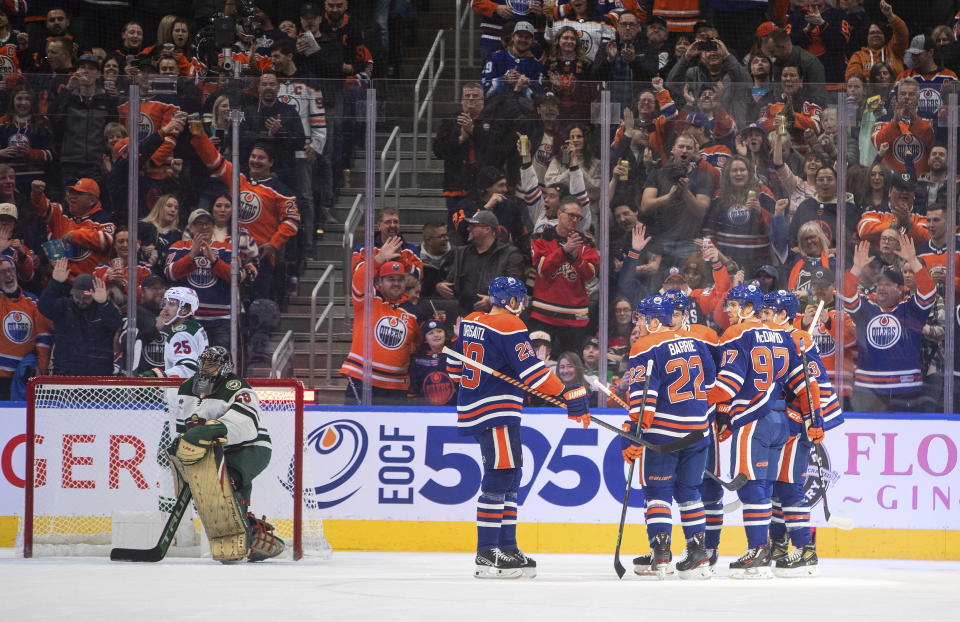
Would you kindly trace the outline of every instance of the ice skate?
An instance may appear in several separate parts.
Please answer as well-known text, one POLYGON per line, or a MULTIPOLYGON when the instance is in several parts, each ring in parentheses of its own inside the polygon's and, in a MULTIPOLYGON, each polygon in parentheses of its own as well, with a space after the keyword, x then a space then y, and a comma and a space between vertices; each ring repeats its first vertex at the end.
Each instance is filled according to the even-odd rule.
POLYGON ((505 553, 498 547, 477 552, 475 560, 475 568, 474 577, 482 579, 507 579, 518 578, 523 575, 523 570, 518 560, 512 556, 505 553))
POLYGON ((517 548, 512 549, 505 549, 503 552, 515 558, 520 564, 523 577, 530 578, 536 577, 537 573, 537 566, 536 562, 533 558, 526 555, 520 550, 517 548))
POLYGON ((770 567, 770 548, 765 544, 757 547, 748 549, 746 553, 735 561, 730 564, 730 578, 741 579, 769 579, 773 577, 770 567))
POLYGON ((698 533, 688 540, 683 558, 676 563, 676 570, 680 578, 686 580, 701 580, 710 579, 713 575, 710 563, 710 557, 707 550, 704 545, 704 533, 698 533))
POLYGON ((818 572, 818 557, 815 550, 815 546, 811 543, 796 549, 775 563, 773 570, 773 574, 778 577, 787 578, 797 578, 815 576, 818 572))

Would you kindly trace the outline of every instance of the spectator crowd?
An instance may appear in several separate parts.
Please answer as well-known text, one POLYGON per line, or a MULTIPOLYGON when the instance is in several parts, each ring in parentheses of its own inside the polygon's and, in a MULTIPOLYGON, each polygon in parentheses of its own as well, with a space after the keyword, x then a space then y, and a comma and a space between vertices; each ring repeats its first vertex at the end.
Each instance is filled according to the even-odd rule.
POLYGON ((193 289, 198 301, 189 311, 202 324, 212 345, 229 345, 231 323, 276 310, 284 301, 330 221, 335 200, 347 180, 362 126, 356 121, 377 60, 380 78, 398 72, 404 44, 415 38, 412 18, 421 2, 358 2, 354 12, 345 0, 135 0, 10 0, 0 3, 0 263, 5 311, 0 349, 0 399, 22 395, 25 380, 35 373, 109 375, 124 369, 125 317, 129 300, 137 305, 137 371, 163 366, 163 339, 157 319, 167 287, 193 289), (240 161, 239 240, 231 239, 232 161, 240 161), (230 264, 236 252, 240 262, 242 318, 231 317, 230 264), (136 214, 137 230, 126 230, 130 211, 136 214), (131 257, 137 274, 128 274, 131 257))
MULTIPOLYGON (((765 290, 789 288, 802 300, 795 324, 811 332, 848 409, 871 411, 942 411, 945 323, 952 315, 944 309, 948 211, 948 98, 955 94, 960 66, 960 6, 950 0, 918 3, 859 0, 798 0, 762 2, 585 0, 512 2, 477 0, 472 3, 481 20, 481 74, 461 85, 459 113, 439 123, 432 152, 442 163, 448 220, 426 224, 418 258, 400 256, 400 239, 385 238, 377 256, 380 269, 392 261, 411 274, 423 274, 415 299, 393 298, 393 313, 413 315, 435 332, 438 309, 446 314, 448 337, 457 333, 454 318, 490 308, 484 293, 491 278, 505 274, 525 280, 531 295, 525 318, 535 350, 564 376, 602 375, 616 387, 625 369, 630 344, 642 333, 633 310, 644 296, 676 288, 687 296, 690 321, 725 330, 724 295, 732 286, 754 280, 765 290), (600 276, 603 262, 610 266, 608 344, 598 342, 600 276), (598 102, 607 89, 616 115, 608 129, 601 125, 598 102), (601 245, 599 222, 610 218, 609 242, 601 245), (609 214, 599 202, 603 184, 609 189, 609 214), (600 170, 601 153, 609 149, 610 171, 600 170), (609 368, 598 369, 604 347, 609 368)), ((441 383, 442 361, 428 361, 418 335, 408 335, 408 358, 393 370, 394 385, 372 381, 382 401, 420 395, 437 404, 423 387, 441 383)))

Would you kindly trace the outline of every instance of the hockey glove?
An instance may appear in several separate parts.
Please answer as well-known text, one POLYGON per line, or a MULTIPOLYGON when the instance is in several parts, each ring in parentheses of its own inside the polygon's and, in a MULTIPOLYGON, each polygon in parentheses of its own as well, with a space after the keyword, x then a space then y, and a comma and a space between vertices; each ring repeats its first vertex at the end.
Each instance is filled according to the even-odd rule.
POLYGON ((585 429, 590 425, 589 402, 589 394, 583 385, 576 383, 572 383, 565 386, 564 392, 561 397, 565 402, 568 414, 568 418, 580 422, 585 429))
POLYGON ((818 426, 812 426, 807 429, 807 435, 810 441, 816 444, 818 444, 822 442, 824 438, 824 431, 822 427, 818 426))
POLYGON ((152 368, 144 371, 139 374, 140 377, 154 377, 161 378, 165 377, 164 371, 158 368, 152 368))
MULTIPOLYGON (((621 436, 622 456, 627 463, 631 463, 635 460, 641 458, 643 447, 621 436)), ((636 423, 632 420, 626 420, 621 426, 622 430, 631 436, 636 437, 638 432, 636 423)))
POLYGON ((731 426, 730 403, 717 403, 716 408, 715 421, 717 428, 718 441, 722 442, 728 439, 732 434, 731 426))
POLYGON ((198 425, 191 427, 182 435, 182 441, 196 445, 208 445, 215 439, 223 437, 225 438, 227 434, 227 428, 224 424, 217 420, 207 420, 204 425, 198 425))

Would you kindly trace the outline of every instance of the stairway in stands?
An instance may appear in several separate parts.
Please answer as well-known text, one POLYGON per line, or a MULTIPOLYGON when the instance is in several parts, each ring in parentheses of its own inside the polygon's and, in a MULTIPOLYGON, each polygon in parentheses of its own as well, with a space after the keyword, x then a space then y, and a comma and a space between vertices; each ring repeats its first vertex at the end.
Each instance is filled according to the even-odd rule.
MULTIPOLYGON (((307 261, 299 280, 297 293, 290 296, 282 317, 281 328, 273 334, 269 351, 273 351, 288 331, 293 331, 292 375, 318 391, 318 403, 342 403, 345 381, 337 372, 350 347, 353 315, 345 273, 349 274, 349 257, 343 248, 344 222, 358 194, 363 193, 366 181, 365 152, 361 141, 350 176, 350 187, 343 188, 336 204, 335 215, 340 224, 329 224, 312 260, 307 261), (333 277, 336 297, 333 313, 330 381, 327 377, 327 328, 325 324, 316 335, 314 374, 310 374, 311 293, 319 279, 329 265, 334 265, 333 277)), ((443 2, 441 8, 420 14, 417 45, 405 48, 400 80, 373 80, 377 90, 378 110, 375 187, 380 183, 380 155, 395 126, 400 128, 399 204, 402 234, 406 241, 419 245, 422 225, 431 220, 446 220, 446 206, 441 194, 442 164, 432 159, 427 163, 419 162, 416 184, 412 175, 413 120, 414 116, 414 84, 439 30, 444 28, 445 66, 434 96, 434 125, 428 132, 425 120, 421 120, 418 142, 422 152, 431 148, 432 133, 442 119, 455 115, 459 109, 453 87, 454 71, 454 2, 443 2)), ((270 375, 269 353, 266 360, 257 360, 248 366, 248 376, 259 377, 270 375)), ((461 70, 461 80, 478 79, 480 66, 469 66, 464 55, 461 70)), ((326 304, 329 284, 324 284, 317 299, 321 310, 326 304)), ((384 202, 377 194, 376 207, 395 204, 392 189, 384 202)), ((362 242, 364 235, 362 220, 353 233, 355 242, 362 242)), ((395 147, 391 147, 386 167, 388 173, 395 157, 395 147)), ((463 49, 469 44, 465 31, 463 49)))

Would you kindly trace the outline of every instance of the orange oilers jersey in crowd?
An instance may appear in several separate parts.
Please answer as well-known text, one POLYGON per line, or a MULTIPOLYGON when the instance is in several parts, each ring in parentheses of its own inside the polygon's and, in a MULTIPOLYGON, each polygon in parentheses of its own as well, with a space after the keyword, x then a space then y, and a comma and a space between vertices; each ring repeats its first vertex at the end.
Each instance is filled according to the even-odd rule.
POLYGON ((662 18, 667 22, 669 32, 674 33, 682 32, 692 33, 695 25, 700 19, 700 0, 653 0, 652 14, 662 18))
MULTIPOLYGON (((179 106, 161 101, 150 100, 141 102, 140 118, 138 130, 141 141, 153 133, 160 133, 161 129, 172 120, 175 114, 181 110, 179 106)), ((126 127, 129 113, 129 103, 125 102, 118 107, 118 116, 122 124, 126 127)))
POLYGON ((38 362, 38 369, 41 374, 48 370, 52 337, 51 322, 38 310, 36 298, 19 289, 14 296, 0 293, 0 321, 2 327, 0 334, 0 377, 8 378, 14 375, 21 360, 30 353, 36 351, 38 362))
MULTIPOLYGON (((281 192, 285 187, 276 185, 272 178, 261 182, 251 180, 241 173, 239 177, 239 221, 259 245, 268 244, 278 249, 289 239, 297 234, 300 222, 300 218, 295 197, 281 192)), ((232 164, 223 158, 206 134, 191 137, 191 142, 200 158, 209 169, 229 188, 231 183, 232 164)))
POLYGON ((646 335, 637 340, 631 348, 629 367, 626 378, 629 383, 630 418, 639 421, 645 437, 652 436, 655 442, 674 440, 698 431, 706 434, 711 410, 707 400, 707 392, 715 382, 716 368, 710 344, 699 339, 693 331, 670 330, 646 335), (645 402, 643 398, 648 361, 652 361, 649 383, 645 402))
POLYGON ((98 266, 107 262, 112 248, 115 226, 110 217, 98 202, 84 217, 76 219, 65 215, 63 206, 58 203, 51 203, 45 195, 31 195, 31 204, 36 214, 46 221, 50 240, 59 239, 72 232, 69 265, 71 278, 79 274, 90 273, 98 266))
MULTIPOLYGON (((395 304, 388 302, 377 294, 372 301, 372 335, 372 385, 377 388, 406 391, 409 387, 409 361, 420 341, 419 327, 415 316, 396 306, 405 301, 405 296, 395 304)), ((354 271, 352 281, 352 297, 355 315, 350 352, 340 368, 340 374, 362 381, 363 377, 363 361, 364 335, 367 331, 363 319, 365 301, 364 294, 366 266, 362 265, 354 271)))
POLYGON ((5 43, 0 45, 0 76, 7 76, 20 73, 20 65, 18 55, 18 49, 16 43, 5 43))
POLYGON ((917 177, 929 171, 928 158, 928 152, 934 141, 934 130, 930 121, 918 115, 910 125, 893 119, 875 124, 872 139, 874 145, 878 150, 885 143, 890 144, 883 158, 883 162, 887 167, 896 172, 907 172, 906 156, 912 156, 915 169, 915 173, 917 177))
MULTIPOLYGON (((873 249, 879 249, 879 240, 882 232, 898 222, 896 217, 893 213, 873 211, 868 211, 863 214, 857 226, 857 232, 861 240, 869 241, 873 249)), ((930 240, 930 234, 927 228, 926 218, 915 214, 911 214, 911 225, 908 229, 900 225, 897 231, 908 235, 917 246, 930 240)))
MULTIPOLYGON (((527 328, 523 321, 513 314, 493 314, 475 311, 461 321, 459 336, 456 346, 462 355, 502 373, 539 392, 551 395, 561 395, 565 384, 536 355, 530 342, 527 328)), ((447 357, 447 373, 460 386, 457 399, 458 427, 460 435, 475 435, 487 429, 508 425, 519 425, 521 412, 526 394, 523 390, 488 373, 475 369, 457 359, 447 357)))

